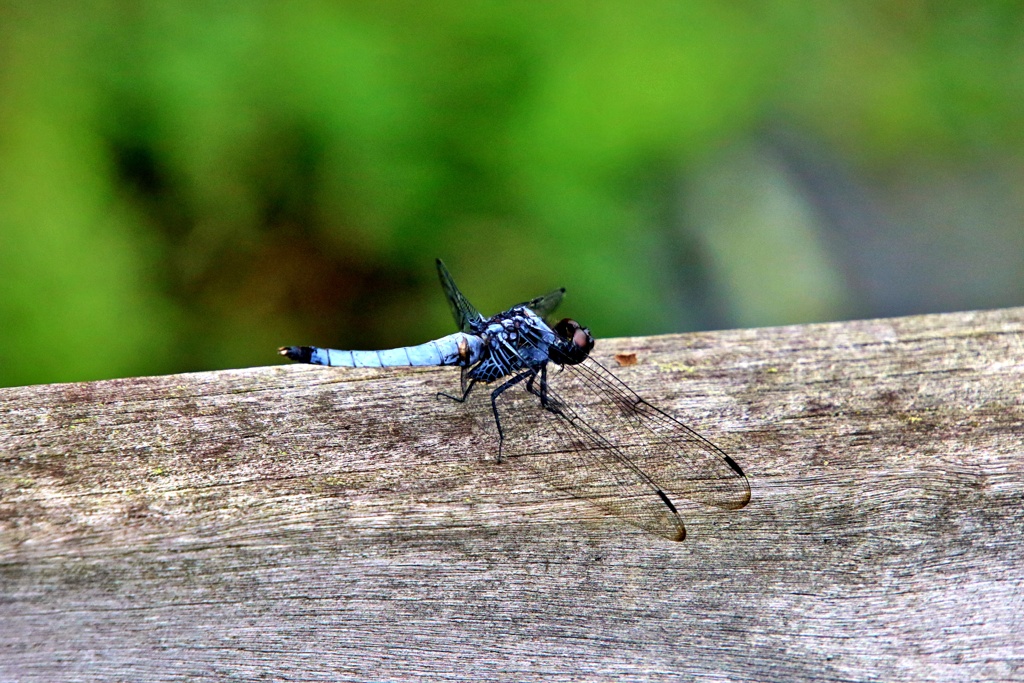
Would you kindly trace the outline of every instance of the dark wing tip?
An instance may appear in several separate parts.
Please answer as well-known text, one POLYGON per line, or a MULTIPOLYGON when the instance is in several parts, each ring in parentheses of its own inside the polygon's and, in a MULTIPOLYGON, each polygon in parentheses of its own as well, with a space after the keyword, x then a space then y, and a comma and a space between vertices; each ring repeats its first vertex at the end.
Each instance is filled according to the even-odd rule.
POLYGON ((727 454, 721 454, 726 463, 740 479, 745 486, 744 496, 740 499, 727 505, 725 509, 739 509, 745 507, 751 499, 751 492, 748 479, 743 471, 736 461, 727 454))
POLYGON ((723 499, 709 502, 717 507, 728 510, 737 510, 746 506, 751 501, 751 490, 749 481, 744 474, 739 477, 733 479, 738 481, 742 486, 742 491, 735 491, 731 493, 723 499))
POLYGON ((657 489, 657 494, 665 505, 669 508, 676 523, 676 528, 672 534, 662 534, 671 541, 679 542, 683 541, 686 536, 685 528, 679 518, 677 509, 665 493, 661 490, 657 489))
POLYGON ((745 492, 745 496, 740 500, 729 506, 727 509, 740 509, 746 506, 750 502, 751 498, 751 492, 748 484, 745 492))
POLYGON ((736 473, 742 477, 746 477, 740 466, 728 454, 723 454, 722 456, 726 462, 736 473))
POLYGON ((662 490, 658 489, 657 494, 663 502, 674 514, 678 515, 678 511, 672 502, 662 490))

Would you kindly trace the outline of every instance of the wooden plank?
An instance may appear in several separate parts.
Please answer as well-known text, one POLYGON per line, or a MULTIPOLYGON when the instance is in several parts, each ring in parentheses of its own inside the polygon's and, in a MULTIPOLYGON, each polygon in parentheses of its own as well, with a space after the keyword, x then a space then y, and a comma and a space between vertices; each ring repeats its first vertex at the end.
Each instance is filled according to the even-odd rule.
POLYGON ((548 486, 512 461, 494 464, 495 436, 482 404, 461 406, 434 397, 459 381, 453 369, 379 371, 289 366, 0 390, 0 680, 209 680, 229 678, 328 680, 963 680, 1024 680, 1024 397, 1024 308, 883 320, 599 341, 597 357, 615 368, 614 353, 636 353, 638 363, 614 371, 637 391, 727 446, 751 477, 753 500, 739 512, 682 507, 690 536, 681 544, 644 533, 548 486))

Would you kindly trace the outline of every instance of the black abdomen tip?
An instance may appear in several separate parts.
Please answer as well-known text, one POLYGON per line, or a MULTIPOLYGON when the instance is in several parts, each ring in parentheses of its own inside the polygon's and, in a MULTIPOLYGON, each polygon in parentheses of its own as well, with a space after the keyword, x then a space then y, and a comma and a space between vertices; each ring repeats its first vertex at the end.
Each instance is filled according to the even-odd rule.
POLYGON ((288 347, 282 347, 278 349, 279 354, 297 362, 309 363, 311 361, 312 351, 312 347, 305 347, 292 346, 288 347))

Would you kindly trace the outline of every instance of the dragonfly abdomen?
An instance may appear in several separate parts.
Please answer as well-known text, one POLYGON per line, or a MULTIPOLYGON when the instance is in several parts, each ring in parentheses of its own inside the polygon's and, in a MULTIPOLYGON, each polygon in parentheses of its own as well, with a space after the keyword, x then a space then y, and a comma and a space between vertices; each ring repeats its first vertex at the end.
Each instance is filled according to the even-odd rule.
POLYGON ((469 365, 478 361, 481 355, 483 344, 481 338, 460 332, 418 345, 385 350, 339 350, 308 346, 281 347, 278 353, 295 361, 337 367, 388 367, 469 365))

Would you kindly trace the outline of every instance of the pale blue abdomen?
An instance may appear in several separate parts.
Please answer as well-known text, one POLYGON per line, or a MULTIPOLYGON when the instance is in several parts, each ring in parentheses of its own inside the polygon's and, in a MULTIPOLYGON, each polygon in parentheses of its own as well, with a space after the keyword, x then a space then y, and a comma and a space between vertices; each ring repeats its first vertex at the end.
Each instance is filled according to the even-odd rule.
POLYGON ((315 347, 285 347, 280 350, 280 354, 297 361, 336 367, 380 367, 470 365, 476 363, 480 359, 483 348, 483 341, 479 337, 459 332, 420 345, 384 350, 365 351, 357 350, 340 350, 315 347))

